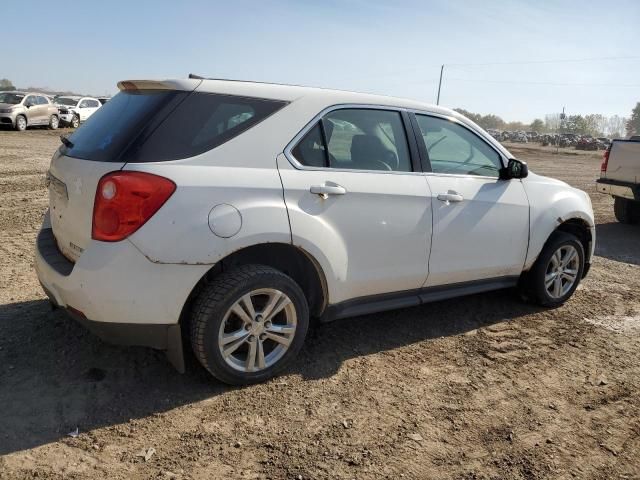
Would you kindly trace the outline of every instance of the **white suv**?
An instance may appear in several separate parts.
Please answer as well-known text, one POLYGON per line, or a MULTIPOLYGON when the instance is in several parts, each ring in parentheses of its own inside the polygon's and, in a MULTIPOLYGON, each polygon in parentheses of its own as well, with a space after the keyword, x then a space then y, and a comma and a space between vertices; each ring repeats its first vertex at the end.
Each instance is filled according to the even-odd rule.
POLYGON ((592 208, 588 195, 560 181, 528 173, 527 167, 475 124, 451 110, 396 98, 304 87, 193 78, 187 80, 119 82, 119 93, 67 139, 52 158, 49 174, 50 207, 37 240, 36 270, 49 298, 103 338, 125 344, 145 345, 164 350, 177 369, 184 369, 182 331, 202 365, 223 382, 245 384, 266 380, 291 363, 301 348, 311 318, 327 321, 517 285, 530 300, 546 306, 560 305, 572 295, 590 265, 596 240, 592 208))
POLYGON ((98 99, 90 97, 68 96, 57 96, 54 100, 59 110, 60 121, 75 128, 79 127, 81 122, 84 122, 100 108, 102 104, 98 99))

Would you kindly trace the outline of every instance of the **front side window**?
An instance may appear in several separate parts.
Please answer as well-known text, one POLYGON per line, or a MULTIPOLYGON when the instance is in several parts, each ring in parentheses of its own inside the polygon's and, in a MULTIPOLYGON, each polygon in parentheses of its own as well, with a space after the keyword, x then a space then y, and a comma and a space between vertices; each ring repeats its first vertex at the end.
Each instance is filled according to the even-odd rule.
POLYGON ((499 154, 484 141, 468 129, 459 124, 445 119, 424 115, 415 115, 425 144, 433 173, 457 174, 498 177, 502 164, 499 154))
POLYGON ((394 171, 411 172, 411 161, 403 122, 399 112, 374 109, 340 109, 327 113, 305 136, 296 146, 292 152, 296 159, 305 166, 322 166, 339 169, 394 171))
POLYGON ((35 96, 31 95, 25 98, 23 105, 26 107, 30 107, 36 104, 35 96))
POLYGON ((37 99, 37 103, 40 105, 48 105, 49 103, 46 97, 40 96, 38 96, 37 99))
POLYGON ((100 106, 100 103, 96 100, 87 100, 87 106, 91 108, 96 108, 100 106))

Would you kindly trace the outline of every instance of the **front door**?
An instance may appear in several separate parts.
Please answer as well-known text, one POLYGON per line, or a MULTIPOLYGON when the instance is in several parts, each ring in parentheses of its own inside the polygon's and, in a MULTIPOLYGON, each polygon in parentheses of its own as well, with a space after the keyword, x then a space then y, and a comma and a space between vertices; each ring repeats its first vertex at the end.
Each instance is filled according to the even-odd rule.
POLYGON ((432 169, 426 176, 432 192, 432 205, 434 217, 433 237, 429 266, 429 277, 425 286, 434 286, 480 280, 517 276, 521 273, 527 252, 529 233, 529 204, 521 181, 516 179, 508 180, 499 180, 499 171, 503 164, 501 154, 470 129, 454 120, 435 116, 415 115, 432 169))
POLYGON ((416 154, 407 142, 405 123, 400 112, 373 108, 344 108, 331 111, 309 129, 294 147, 277 158, 283 184, 285 199, 290 219, 293 242, 325 262, 325 275, 329 275, 329 300, 332 304, 359 297, 421 288, 427 276, 432 220, 430 197, 426 177, 414 169, 416 154))

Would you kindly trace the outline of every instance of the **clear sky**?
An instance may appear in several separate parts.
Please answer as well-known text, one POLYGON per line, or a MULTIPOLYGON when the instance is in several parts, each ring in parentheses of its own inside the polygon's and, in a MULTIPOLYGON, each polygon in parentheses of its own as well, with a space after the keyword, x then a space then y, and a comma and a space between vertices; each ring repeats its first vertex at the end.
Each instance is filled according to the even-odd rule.
POLYGON ((115 93, 117 81, 129 78, 181 78, 192 72, 207 76, 312 85, 401 96, 435 103, 440 64, 446 64, 440 104, 486 114, 495 113, 507 120, 529 121, 566 107, 568 113, 597 113, 626 116, 640 99, 640 0, 577 1, 529 0, 445 0, 423 1, 339 0, 305 1, 282 0, 172 1, 112 0, 106 1, 66 0, 62 2, 24 0, 2 2, 2 43, 0 47, 0 75, 23 87, 36 86, 98 94, 115 93))

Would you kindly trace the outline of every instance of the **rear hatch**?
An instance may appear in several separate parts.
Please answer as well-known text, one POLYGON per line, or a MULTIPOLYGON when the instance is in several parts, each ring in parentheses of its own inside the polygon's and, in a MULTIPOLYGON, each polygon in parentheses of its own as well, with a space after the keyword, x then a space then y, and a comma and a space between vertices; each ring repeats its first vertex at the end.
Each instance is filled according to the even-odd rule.
POLYGON ((52 159, 48 176, 51 223, 58 247, 69 260, 75 262, 91 240, 93 211, 96 188, 101 177, 110 172, 121 170, 143 138, 151 134, 157 127, 199 84, 199 80, 186 80, 182 82, 156 82, 144 81, 124 82, 119 85, 121 92, 94 113, 84 124, 65 140, 52 159))

